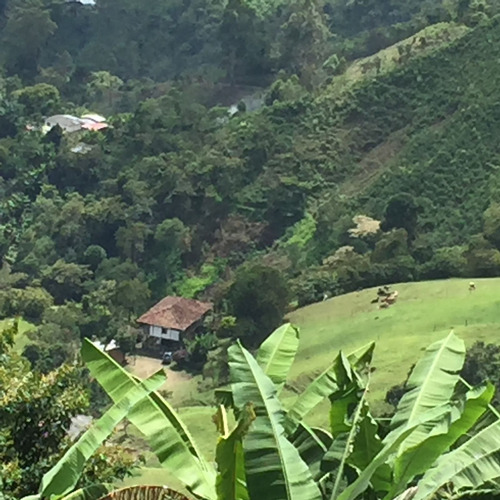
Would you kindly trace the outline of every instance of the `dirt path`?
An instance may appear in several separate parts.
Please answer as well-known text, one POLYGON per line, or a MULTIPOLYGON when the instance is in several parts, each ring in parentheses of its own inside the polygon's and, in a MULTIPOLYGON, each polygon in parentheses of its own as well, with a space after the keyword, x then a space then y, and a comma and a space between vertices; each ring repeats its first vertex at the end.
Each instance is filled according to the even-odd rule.
POLYGON ((129 364, 127 366, 128 370, 138 377, 143 379, 148 377, 157 371, 163 368, 167 376, 167 380, 160 390, 169 392, 168 399, 176 406, 181 405, 187 400, 196 398, 197 390, 197 380, 185 372, 181 371, 175 371, 169 368, 169 366, 162 365, 160 360, 143 356, 128 357, 129 364))

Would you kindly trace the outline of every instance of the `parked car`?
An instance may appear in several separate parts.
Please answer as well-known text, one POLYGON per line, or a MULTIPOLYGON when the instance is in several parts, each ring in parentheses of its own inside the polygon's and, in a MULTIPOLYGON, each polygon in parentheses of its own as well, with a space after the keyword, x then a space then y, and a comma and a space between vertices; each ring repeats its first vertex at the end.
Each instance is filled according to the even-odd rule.
POLYGON ((166 365, 170 365, 172 362, 172 352, 168 351, 166 352, 164 352, 162 358, 162 364, 166 365))

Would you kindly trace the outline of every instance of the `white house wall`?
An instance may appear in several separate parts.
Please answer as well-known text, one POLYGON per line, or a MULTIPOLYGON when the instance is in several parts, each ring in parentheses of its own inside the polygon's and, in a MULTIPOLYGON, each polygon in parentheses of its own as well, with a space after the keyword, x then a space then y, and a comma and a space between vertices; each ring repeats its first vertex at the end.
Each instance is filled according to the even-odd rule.
POLYGON ((176 341, 180 341, 180 331, 172 329, 164 329, 158 326, 150 326, 149 331, 149 335, 157 338, 176 341))

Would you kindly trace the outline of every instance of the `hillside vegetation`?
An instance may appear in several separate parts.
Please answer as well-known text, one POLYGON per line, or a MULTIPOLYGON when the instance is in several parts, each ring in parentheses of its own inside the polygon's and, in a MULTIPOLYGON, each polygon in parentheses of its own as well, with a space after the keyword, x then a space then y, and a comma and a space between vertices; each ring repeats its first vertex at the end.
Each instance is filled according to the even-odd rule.
MULTIPOLYGON (((270 64, 278 71, 273 84, 265 90, 262 109, 247 113, 243 104, 231 118, 224 107, 209 107, 227 80, 199 83, 181 78, 164 85, 156 81, 124 80, 108 71, 113 69, 97 57, 89 68, 86 57, 105 34, 100 26, 117 7, 111 1, 91 10, 73 5, 77 17, 69 17, 61 4, 56 11, 36 6, 57 25, 41 53, 27 52, 23 57, 34 58, 36 76, 19 73, 24 81, 12 75, 16 64, 25 60, 12 48, 6 64, 6 76, 2 81, 3 114, 0 135, 2 212, 0 250, 11 271, 4 271, 8 295, 0 301, 0 313, 7 318, 17 314, 59 329, 70 323, 76 336, 119 336, 128 323, 166 293, 210 299, 220 305, 213 328, 216 332, 224 317, 237 315, 227 292, 240 265, 272 267, 281 273, 290 290, 290 298, 302 305, 321 299, 324 293, 334 295, 383 283, 455 276, 494 276, 500 274, 500 224, 497 188, 497 115, 500 26, 494 9, 439 8, 432 15, 426 2, 420 12, 395 1, 396 22, 409 23, 399 32, 366 26, 367 33, 386 33, 385 44, 378 46, 351 29, 339 47, 325 30, 331 29, 328 6, 290 4, 290 12, 231 2, 214 18, 233 27, 246 16, 270 30, 287 15, 290 32, 299 12, 312 31, 302 40, 302 70, 294 74, 286 40, 279 40, 283 57, 270 64), (110 127, 102 133, 42 134, 36 130, 44 115, 67 112, 82 114, 89 109, 111 114, 110 127), (66 47, 73 60, 64 84, 49 83, 44 72, 57 42, 71 23, 90 22, 81 42, 66 47), (380 231, 353 236, 354 218, 360 214, 382 222, 380 231), (322 35, 331 41, 329 58, 318 52, 322 35), (348 40, 366 46, 358 53, 348 51, 348 40)), ((4 37, 34 14, 13 1, 5 11, 4 37)), ((336 6, 352 28, 354 6, 336 6)), ((127 3, 120 15, 130 21, 132 2, 127 3)), ((385 18, 373 5, 365 8, 377 19, 385 18)), ((239 330, 251 330, 240 317, 239 330)), ((148 9, 138 14, 152 22, 148 9)), ((188 11, 182 19, 196 22, 188 11)), ((264 325, 265 334, 275 325, 264 325)))
MULTIPOLYGON (((173 295, 213 302, 214 307, 194 337, 177 346, 174 357, 183 389, 170 395, 175 379, 161 385, 174 407, 185 407, 187 425, 202 433, 215 389, 229 384, 228 355, 238 342, 253 354, 287 316, 302 328, 302 343, 283 394, 285 406, 341 348, 347 352, 378 339, 369 396, 378 414, 388 409, 383 402, 387 388, 404 380, 420 349, 452 328, 467 340, 497 341, 496 290, 500 269, 500 5, 495 0, 158 0, 150 3, 133 0, 0 0, 0 355, 5 362, 0 378, 10 396, 0 410, 0 438, 8 441, 9 468, 1 479, 7 500, 31 494, 43 475, 69 446, 61 439, 75 414, 102 415, 111 401, 81 365, 80 348, 85 339, 116 341, 131 360, 144 336, 135 320, 165 295, 173 295), (382 311, 371 303, 374 288, 389 284, 399 291, 398 303, 382 311), (468 280, 477 282, 477 291, 468 293, 468 280), (39 397, 30 387, 44 387, 39 397), (45 383, 60 379, 60 386, 45 383)), ((90 469, 104 482, 120 481, 140 458, 135 451, 144 444, 133 436, 130 454, 117 442, 104 454, 96 454, 80 485, 91 484, 90 469)), ((145 370, 159 365, 146 359, 145 370)))

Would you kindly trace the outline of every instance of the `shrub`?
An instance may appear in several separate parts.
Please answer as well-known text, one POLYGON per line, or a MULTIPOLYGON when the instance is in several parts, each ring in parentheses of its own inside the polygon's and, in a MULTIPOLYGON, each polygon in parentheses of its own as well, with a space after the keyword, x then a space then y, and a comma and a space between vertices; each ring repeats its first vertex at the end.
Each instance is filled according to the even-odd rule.
POLYGON ((299 277, 292 282, 292 286, 293 292, 297 299, 299 308, 300 307, 323 300, 325 294, 331 297, 342 293, 342 289, 334 272, 320 268, 318 269, 310 269, 305 272, 299 277))

